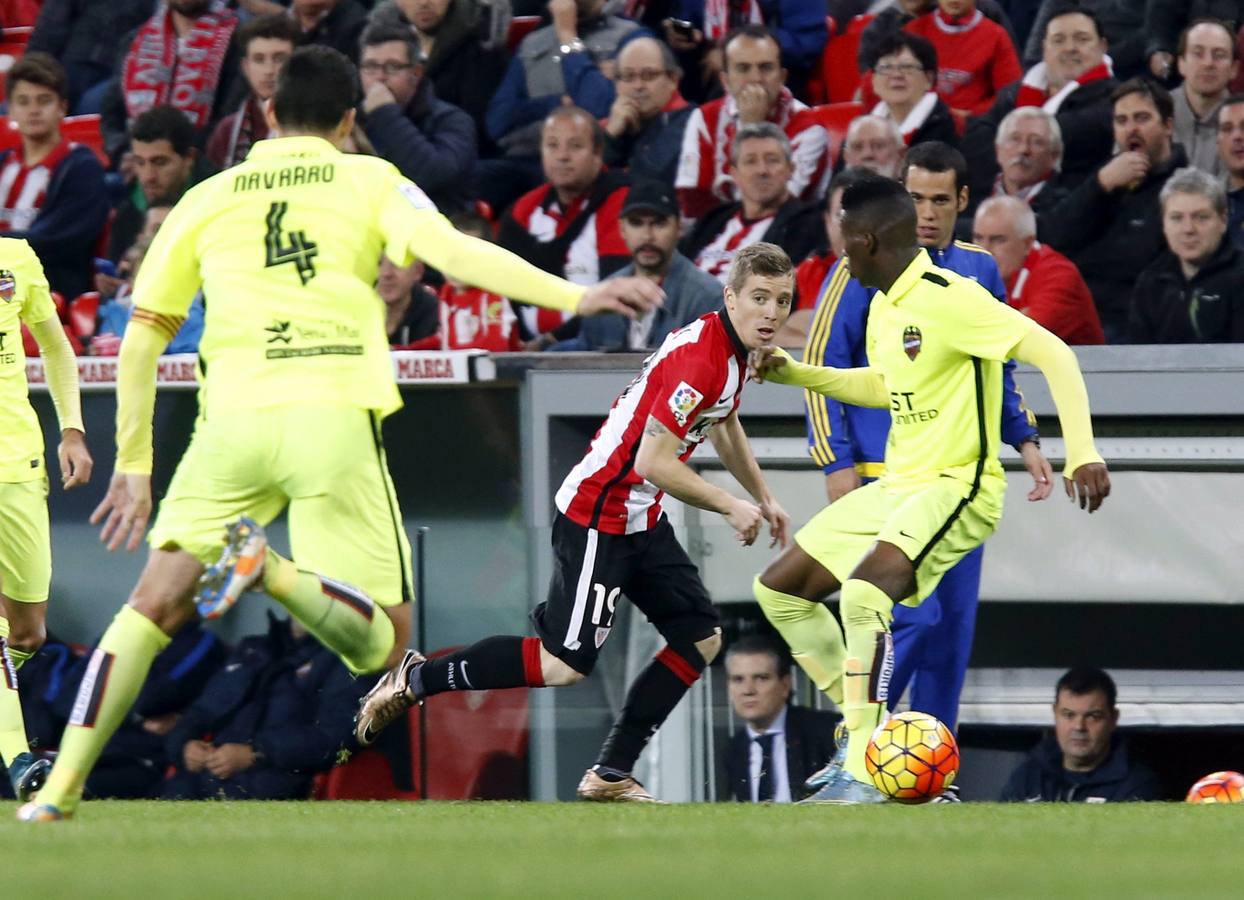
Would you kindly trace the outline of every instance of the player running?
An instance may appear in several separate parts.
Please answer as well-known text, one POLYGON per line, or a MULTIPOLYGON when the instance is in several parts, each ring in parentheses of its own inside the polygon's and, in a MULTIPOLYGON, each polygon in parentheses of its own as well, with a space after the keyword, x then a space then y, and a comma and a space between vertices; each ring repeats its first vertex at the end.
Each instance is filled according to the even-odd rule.
POLYGON ((81 416, 76 356, 59 320, 40 261, 25 240, 0 238, 0 754, 18 800, 27 800, 43 783, 52 764, 30 754, 18 692, 17 671, 43 646, 51 570, 51 553, 47 504, 48 477, 44 461, 43 433, 29 399, 21 325, 27 323, 39 347, 62 435, 57 454, 63 488, 70 489, 88 482, 92 467, 81 416))
POLYGON ((1056 336, 996 299, 977 283, 935 266, 917 242, 915 208, 905 186, 879 176, 868 176, 843 191, 841 225, 850 271, 863 285, 879 289, 868 314, 866 368, 840 369, 796 363, 780 351, 762 351, 752 358, 756 377, 804 387, 851 404, 891 409, 891 426, 882 478, 841 497, 796 534, 795 544, 766 569, 756 585, 781 603, 765 606, 767 616, 779 605, 783 615, 821 619, 821 637, 804 650, 823 671, 842 668, 843 711, 849 735, 844 764, 810 800, 841 803, 880 802, 882 795, 872 786, 863 761, 869 736, 884 716, 893 657, 890 629, 894 604, 917 605, 933 591, 946 571, 991 536, 1001 515, 1006 482, 998 457, 1003 362, 1011 357, 1040 368, 1048 380, 1066 443, 1065 490, 1093 513, 1110 493, 1109 473, 1093 442, 1087 394, 1074 354, 1056 336), (841 626, 818 603, 841 587, 841 626))
POLYGON ((149 560, 132 594, 100 641, 81 684, 53 771, 36 799, 18 811, 24 821, 57 820, 73 813, 99 752, 131 706, 154 658, 195 611, 191 597, 206 564, 221 555, 221 537, 229 527, 229 544, 200 611, 219 616, 250 586, 262 587, 355 672, 378 671, 396 662, 410 638, 411 556, 380 439, 380 419, 400 408, 384 326, 384 308, 373 289, 381 254, 404 266, 414 255, 447 274, 490 291, 581 314, 649 308, 662 298, 658 289, 640 279, 618 279, 587 289, 546 274, 496 246, 456 232, 419 189, 384 160, 339 152, 354 123, 355 69, 343 55, 325 47, 307 47, 290 56, 279 77, 269 121, 281 137, 257 143, 245 162, 192 188, 173 209, 156 237, 136 280, 134 313, 122 344, 118 374, 117 463, 106 497, 92 516, 109 548, 137 549, 151 512, 152 419, 157 361, 201 287, 210 301, 200 352, 200 418, 151 531, 149 560), (269 550, 261 527, 288 505, 293 562, 269 550))
POLYGON ((547 599, 531 613, 537 637, 493 636, 455 653, 429 660, 412 650, 362 701, 355 735, 366 745, 411 706, 444 691, 573 685, 590 674, 611 628, 620 594, 624 594, 656 627, 668 643, 636 679, 594 765, 584 775, 576 792, 581 799, 597 801, 657 802, 631 773, 643 748, 718 652, 721 643, 719 618, 696 569, 677 540, 660 504, 664 494, 725 517, 743 544, 751 545, 766 520, 774 543, 786 545, 789 520, 767 488, 737 415, 749 351, 768 346, 789 314, 793 285, 792 265, 784 251, 772 244, 755 243, 737 253, 725 287, 725 308, 672 333, 645 362, 639 375, 619 396, 584 457, 566 477, 554 499, 558 511, 552 532, 555 566, 547 599), (740 499, 706 481, 685 463, 707 436, 725 465, 756 503, 740 499))

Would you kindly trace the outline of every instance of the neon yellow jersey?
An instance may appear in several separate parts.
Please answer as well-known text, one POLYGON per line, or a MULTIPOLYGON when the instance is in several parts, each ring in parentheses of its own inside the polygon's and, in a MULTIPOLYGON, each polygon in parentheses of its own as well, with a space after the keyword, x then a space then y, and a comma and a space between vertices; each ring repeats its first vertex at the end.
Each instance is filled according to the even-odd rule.
POLYGON ((870 366, 882 372, 891 398, 891 425, 882 480, 898 486, 921 484, 945 474, 974 483, 983 474, 1002 475, 998 457, 1002 395, 1002 364, 1033 327, 1030 319, 997 300, 977 282, 933 265, 923 249, 886 294, 878 292, 871 302, 867 332, 867 352, 870 366))
MULTIPOLYGON (((346 405, 389 413, 402 405, 391 368, 383 303, 373 288, 382 252, 400 266, 409 263, 415 254, 430 259, 446 258, 445 248, 463 239, 420 190, 388 162, 374 157, 344 154, 320 137, 288 137, 257 142, 244 162, 193 187, 178 202, 158 232, 139 271, 135 287, 136 317, 172 336, 198 289, 203 288, 206 304, 205 328, 200 348, 203 411, 291 405, 346 405)), ((583 290, 540 282, 552 299, 573 308, 583 290)))
POLYGON ((27 242, 20 239, 0 238, 0 482, 22 482, 44 477, 44 444, 39 422, 29 400, 29 389, 25 372, 26 360, 20 323, 37 323, 56 317, 56 311, 41 263, 27 242))

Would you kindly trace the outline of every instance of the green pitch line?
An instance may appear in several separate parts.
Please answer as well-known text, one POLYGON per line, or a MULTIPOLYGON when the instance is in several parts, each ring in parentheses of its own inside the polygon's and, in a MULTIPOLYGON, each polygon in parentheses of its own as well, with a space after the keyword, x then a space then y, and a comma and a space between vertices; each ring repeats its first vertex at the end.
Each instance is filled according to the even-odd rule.
POLYGON ((121 897, 154 900, 173 897, 354 898, 609 898, 843 898, 847 900, 1030 897, 1240 897, 1244 807, 1191 807, 1178 804, 1015 806, 980 805, 848 808, 717 805, 655 807, 498 803, 199 803, 101 802, 85 804, 76 821, 30 827, 13 821, 14 804, 0 804, 0 898, 121 897))

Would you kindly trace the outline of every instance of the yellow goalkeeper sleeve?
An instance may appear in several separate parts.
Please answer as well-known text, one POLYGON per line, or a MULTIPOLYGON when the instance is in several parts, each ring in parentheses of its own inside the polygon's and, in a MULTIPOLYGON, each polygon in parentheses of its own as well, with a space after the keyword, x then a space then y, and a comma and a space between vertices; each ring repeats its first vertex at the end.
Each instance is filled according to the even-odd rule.
POLYGON ((879 371, 868 367, 847 369, 819 366, 796 362, 786 351, 779 348, 774 353, 787 361, 784 366, 770 370, 765 376, 766 380, 802 387, 852 405, 877 408, 889 408, 890 398, 884 378, 879 371))
POLYGON ((116 431, 117 453, 115 471, 131 474, 150 474, 152 470, 153 444, 152 423, 155 402, 158 360, 170 339, 167 331, 149 322, 136 311, 127 328, 121 346, 118 364, 116 431))
POLYGON ((39 346, 44 362, 44 369, 50 394, 53 401, 61 431, 72 429, 84 432, 81 409, 77 361, 71 344, 59 319, 54 316, 41 322, 29 323, 30 330, 39 346))
POLYGON ((1013 358, 1040 368, 1047 381, 1058 413, 1066 450, 1065 476, 1069 478, 1084 464, 1104 462, 1094 445, 1087 390, 1074 353, 1063 341, 1044 328, 1034 323, 1033 327, 1014 349, 1013 358))

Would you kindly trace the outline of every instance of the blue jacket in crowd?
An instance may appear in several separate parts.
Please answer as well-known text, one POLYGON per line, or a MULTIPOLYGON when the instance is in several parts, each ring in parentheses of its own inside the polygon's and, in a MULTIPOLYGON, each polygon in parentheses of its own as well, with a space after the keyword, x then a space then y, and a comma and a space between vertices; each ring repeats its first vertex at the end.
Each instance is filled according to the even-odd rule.
POLYGON ((1147 767, 1131 759, 1125 739, 1115 733, 1108 758, 1091 772, 1071 772, 1064 769, 1062 753, 1054 736, 1050 735, 1039 744, 1009 778, 999 799, 1004 802, 1091 802, 1147 801, 1160 799, 1160 785, 1156 774, 1147 767))

